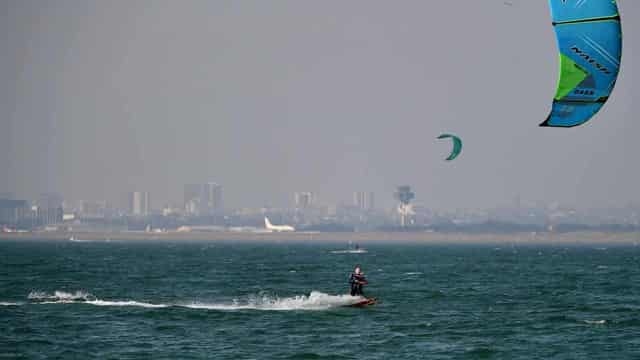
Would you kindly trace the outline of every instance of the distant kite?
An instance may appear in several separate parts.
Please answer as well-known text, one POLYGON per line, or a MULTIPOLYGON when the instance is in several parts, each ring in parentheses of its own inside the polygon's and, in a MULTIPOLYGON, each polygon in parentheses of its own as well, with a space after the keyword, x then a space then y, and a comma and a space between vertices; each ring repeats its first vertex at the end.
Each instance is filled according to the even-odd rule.
POLYGON ((460 138, 454 135, 448 134, 442 134, 437 138, 440 139, 451 138, 453 142, 453 148, 450 154, 445 160, 450 161, 456 158, 460 153, 462 149, 462 142, 460 138))
POLYGON ((613 90, 620 68, 622 45, 621 23, 616 0, 549 0, 560 56, 560 70, 557 90, 549 117, 539 126, 558 127, 571 127, 580 125, 586 122, 600 110, 613 90))

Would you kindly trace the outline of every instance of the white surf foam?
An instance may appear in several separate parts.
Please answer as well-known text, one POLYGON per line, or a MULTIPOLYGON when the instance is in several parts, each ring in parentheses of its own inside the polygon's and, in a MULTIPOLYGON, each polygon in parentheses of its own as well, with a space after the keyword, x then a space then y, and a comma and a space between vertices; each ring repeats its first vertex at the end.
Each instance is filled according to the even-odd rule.
POLYGON ((52 294, 39 291, 32 291, 28 296, 29 300, 42 304, 57 304, 80 303, 88 304, 98 306, 132 306, 150 308, 162 308, 172 306, 165 304, 155 304, 130 300, 120 301, 109 301, 96 298, 95 296, 87 292, 81 291, 72 292, 56 291, 52 294))
MULTIPOLYGON (((362 297, 346 295, 332 295, 316 291, 312 291, 309 295, 301 295, 283 298, 266 295, 250 296, 245 300, 234 300, 229 303, 210 303, 202 302, 170 304, 152 303, 129 300, 107 300, 99 299, 87 292, 81 291, 72 292, 58 291, 52 293, 33 291, 28 296, 29 300, 36 304, 85 304, 97 306, 130 307, 156 308, 181 307, 196 309, 232 311, 241 310, 267 310, 280 311, 303 310, 324 310, 354 304, 362 300, 362 297)), ((0 305, 8 306, 14 303, 0 303, 0 305)))
POLYGON ((134 301, 113 301, 97 300, 92 301, 88 301, 85 303, 98 306, 131 306, 149 308, 163 308, 168 307, 171 305, 163 304, 156 304, 134 301))
POLYGON ((72 293, 63 291, 56 291, 51 294, 45 292, 39 291, 32 291, 27 298, 32 301, 55 302, 73 302, 95 300, 97 299, 91 294, 84 291, 76 291, 72 293))
POLYGON ((18 306, 22 305, 21 303, 11 302, 0 302, 0 306, 18 306))
POLYGON ((585 320, 583 321, 587 324, 594 325, 601 325, 606 323, 606 320, 585 320))
POLYGON ((359 254, 368 253, 368 251, 364 249, 355 249, 351 250, 334 250, 330 252, 333 254, 359 254))
POLYGON ((350 305, 362 300, 362 297, 346 295, 331 295, 316 291, 312 291, 309 296, 303 295, 283 298, 267 296, 250 297, 245 301, 234 300, 232 303, 196 303, 181 305, 185 307, 195 309, 220 310, 228 311, 239 310, 267 310, 280 311, 303 310, 325 310, 337 307, 350 305))

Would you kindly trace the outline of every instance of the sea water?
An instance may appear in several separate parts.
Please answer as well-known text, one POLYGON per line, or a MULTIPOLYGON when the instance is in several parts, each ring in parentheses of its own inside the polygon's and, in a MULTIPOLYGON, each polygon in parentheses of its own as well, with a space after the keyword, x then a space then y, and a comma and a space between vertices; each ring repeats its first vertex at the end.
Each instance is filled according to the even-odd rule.
POLYGON ((508 244, 464 245, 367 244, 367 254, 334 253, 347 245, 314 243, 140 242, 0 241, 0 358, 227 359, 549 359, 640 359, 640 248, 632 246, 585 245, 581 246, 508 244), (356 263, 361 264, 370 283, 364 294, 381 300, 377 305, 364 308, 344 307, 355 300, 348 293, 348 275, 356 263))

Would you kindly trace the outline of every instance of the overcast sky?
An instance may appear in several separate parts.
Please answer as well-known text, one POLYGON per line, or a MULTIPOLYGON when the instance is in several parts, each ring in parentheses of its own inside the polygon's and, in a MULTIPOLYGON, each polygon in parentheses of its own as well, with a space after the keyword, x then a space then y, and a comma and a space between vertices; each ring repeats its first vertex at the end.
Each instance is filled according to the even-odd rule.
POLYGON ((291 205, 294 191, 313 191, 321 203, 351 202, 353 190, 374 191, 379 205, 390 206, 395 185, 412 184, 421 203, 439 209, 490 207, 512 203, 518 193, 524 202, 557 202, 580 207, 622 206, 640 200, 640 130, 634 85, 640 75, 634 53, 640 34, 640 1, 620 1, 624 35, 623 65, 616 90, 604 109, 588 124, 574 129, 538 128, 549 112, 557 81, 557 51, 547 1, 516 0, 414 1, 341 0, 215 1, 51 1, 3 0, 0 7, 0 192, 13 192, 18 198, 32 198, 45 191, 57 191, 72 200, 120 199, 127 191, 150 191, 155 208, 169 201, 180 204, 184 183, 215 181, 223 185, 226 206, 291 205), (454 162, 444 162, 452 144, 434 139, 443 131, 458 134, 464 141, 463 153, 454 162))

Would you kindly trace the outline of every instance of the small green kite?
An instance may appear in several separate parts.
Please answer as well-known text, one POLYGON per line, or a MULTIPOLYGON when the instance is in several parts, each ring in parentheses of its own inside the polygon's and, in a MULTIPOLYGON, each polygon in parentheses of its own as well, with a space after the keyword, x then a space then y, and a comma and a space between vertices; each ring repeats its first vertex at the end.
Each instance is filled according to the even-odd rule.
POLYGON ((451 138, 453 142, 453 147, 452 151, 448 157, 445 160, 450 161, 456 158, 460 153, 462 149, 462 142, 460 138, 454 135, 448 134, 442 134, 437 138, 440 139, 451 138))

